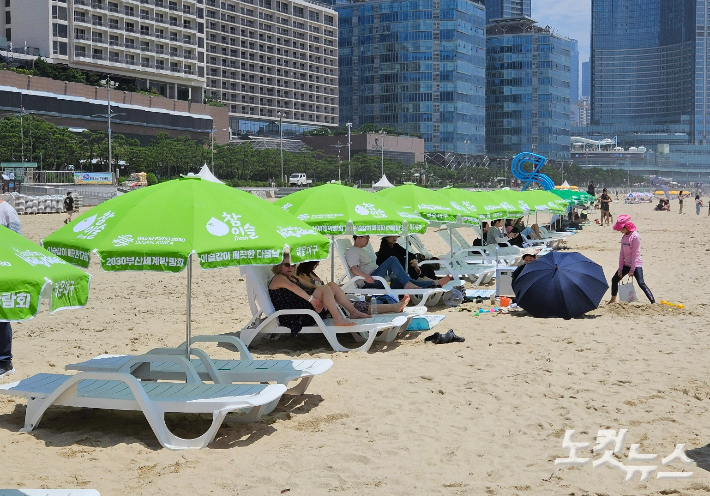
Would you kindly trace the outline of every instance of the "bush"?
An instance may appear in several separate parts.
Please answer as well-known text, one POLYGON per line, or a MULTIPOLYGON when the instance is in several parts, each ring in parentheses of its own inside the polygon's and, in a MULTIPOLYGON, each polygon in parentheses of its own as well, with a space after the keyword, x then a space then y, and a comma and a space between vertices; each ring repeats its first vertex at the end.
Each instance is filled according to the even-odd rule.
POLYGON ((146 175, 146 179, 148 186, 152 185, 160 183, 159 182, 159 181, 154 173, 147 173, 146 175))

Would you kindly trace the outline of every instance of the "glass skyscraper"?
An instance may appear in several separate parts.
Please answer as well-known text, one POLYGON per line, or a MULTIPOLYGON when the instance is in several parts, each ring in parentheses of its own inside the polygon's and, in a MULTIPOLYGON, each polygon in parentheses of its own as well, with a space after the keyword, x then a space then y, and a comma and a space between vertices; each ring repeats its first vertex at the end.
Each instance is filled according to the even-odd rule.
POLYGON ((494 19, 525 17, 531 17, 531 0, 485 0, 486 12, 487 23, 494 19))
POLYGON ((579 59, 579 44, 577 40, 571 38, 570 59, 570 103, 575 104, 579 99, 579 76, 580 72, 579 59))
POLYGON ((514 155, 524 151, 532 151, 552 159, 570 159, 570 56, 571 40, 551 33, 549 29, 540 27, 531 19, 519 18, 497 21, 487 26, 487 45, 486 136, 487 153, 496 156, 514 155))
POLYGON ((337 0, 334 6, 339 15, 339 118, 341 126, 351 121, 354 127, 370 124, 393 128, 400 132, 421 135, 425 142, 425 150, 480 154, 485 152, 485 6, 473 0, 383 0, 348 2, 337 0))
MULTIPOLYGON (((658 126, 677 124, 691 125, 693 113, 693 101, 696 83, 691 75, 696 72, 693 67, 696 38, 696 3, 699 10, 706 1, 686 0, 592 0, 591 74, 592 125, 638 126, 648 129, 658 126)), ((703 18, 701 26, 707 26, 707 21, 703 18)))

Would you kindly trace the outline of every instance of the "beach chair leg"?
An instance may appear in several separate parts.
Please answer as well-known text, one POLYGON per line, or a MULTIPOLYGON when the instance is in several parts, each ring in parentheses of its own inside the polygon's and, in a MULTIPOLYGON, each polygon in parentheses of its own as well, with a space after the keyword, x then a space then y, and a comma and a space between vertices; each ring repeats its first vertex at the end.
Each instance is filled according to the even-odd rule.
POLYGON ((39 424, 43 415, 43 414, 50 405, 46 403, 46 398, 28 398, 27 403, 24 427, 19 432, 30 432, 36 428, 39 424))
POLYGON ((315 376, 307 376, 309 377, 304 377, 294 386, 287 390, 284 394, 290 395, 297 396, 304 394, 314 377, 315 376))
POLYGON ((323 333, 334 351, 348 352, 352 351, 359 352, 366 352, 371 346, 373 342, 377 335, 377 332, 370 332, 368 337, 364 344, 359 347, 350 349, 340 344, 337 338, 337 334, 333 331, 325 329, 323 329, 323 333))

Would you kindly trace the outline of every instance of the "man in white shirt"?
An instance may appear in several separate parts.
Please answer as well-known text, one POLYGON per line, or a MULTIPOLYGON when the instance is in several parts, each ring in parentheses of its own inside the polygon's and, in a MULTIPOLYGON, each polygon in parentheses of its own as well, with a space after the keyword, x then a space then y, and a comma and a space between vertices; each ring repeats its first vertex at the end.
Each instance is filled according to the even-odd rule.
POLYGON ((376 283, 372 276, 385 277, 389 275, 392 289, 417 289, 443 286, 452 279, 448 276, 435 281, 427 280, 412 280, 400 263, 394 256, 388 258, 382 265, 378 266, 365 248, 369 242, 369 235, 361 236, 353 235, 353 246, 345 254, 346 262, 354 275, 361 276, 365 281, 364 288, 382 288, 381 283, 376 283))
MULTIPOLYGON (((11 351, 12 339, 12 330, 9 322, 0 321, 0 378, 9 375, 14 374, 15 370, 12 363, 12 355, 11 351)), ((20 221, 16 211, 10 204, 0 198, 0 225, 10 229, 18 234, 22 234, 20 221)))

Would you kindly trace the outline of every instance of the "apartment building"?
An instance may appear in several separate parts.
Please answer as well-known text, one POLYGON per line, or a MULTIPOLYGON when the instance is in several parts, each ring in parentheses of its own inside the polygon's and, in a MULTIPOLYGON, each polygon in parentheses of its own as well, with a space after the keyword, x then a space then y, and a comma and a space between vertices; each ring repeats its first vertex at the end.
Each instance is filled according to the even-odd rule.
POLYGON ((16 46, 38 47, 48 61, 94 72, 103 72, 115 78, 135 79, 138 89, 152 89, 170 99, 202 101, 202 88, 205 82, 203 18, 202 0, 1 0, 0 33, 16 46))
POLYGON ((338 17, 333 8, 315 1, 288 0, 0 0, 0 34, 16 46, 36 47, 49 62, 135 81, 139 89, 152 89, 169 99, 202 102, 203 96, 226 103, 230 114, 229 128, 232 134, 295 136, 320 126, 338 126, 338 17))
POLYGON ((205 0, 205 35, 206 93, 209 98, 221 100, 228 105, 230 116, 230 127, 235 133, 253 135, 275 135, 294 136, 319 126, 336 126, 338 122, 338 24, 337 13, 328 6, 315 1, 289 0, 205 0))

